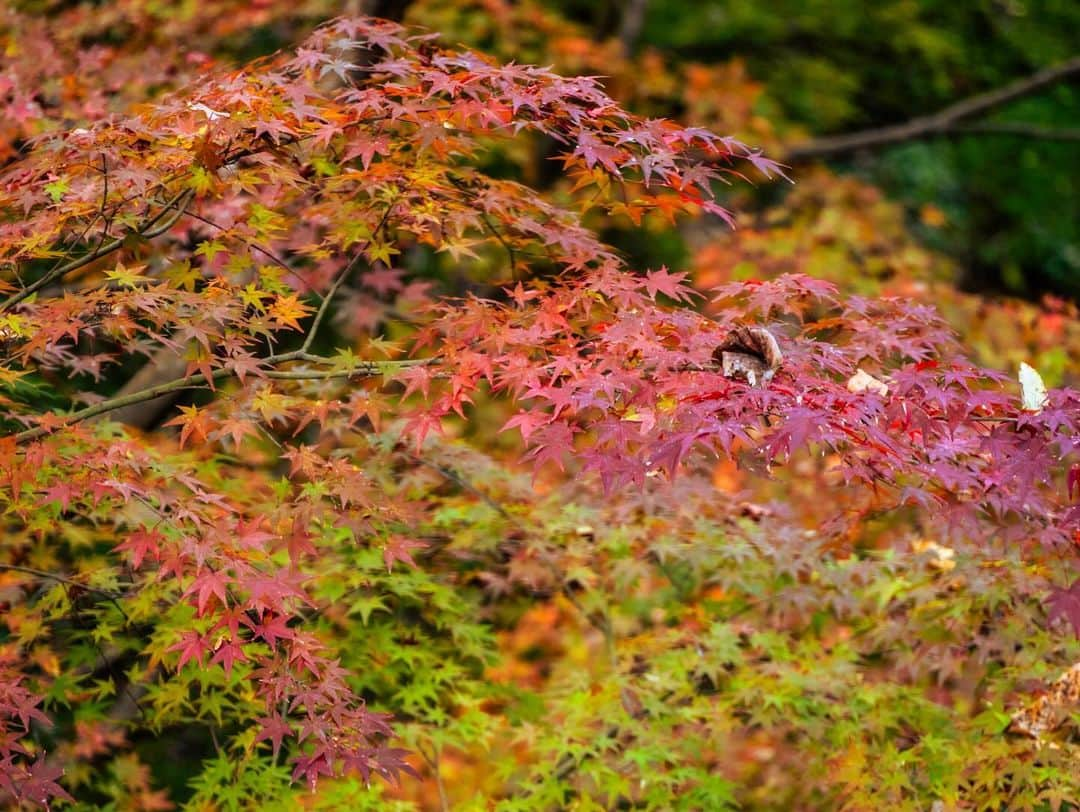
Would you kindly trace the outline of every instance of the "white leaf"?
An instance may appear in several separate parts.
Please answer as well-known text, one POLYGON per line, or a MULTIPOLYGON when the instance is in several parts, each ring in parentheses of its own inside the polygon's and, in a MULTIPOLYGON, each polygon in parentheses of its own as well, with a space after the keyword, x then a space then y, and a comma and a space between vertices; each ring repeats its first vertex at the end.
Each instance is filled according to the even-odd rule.
POLYGON ((854 393, 867 392, 867 391, 875 393, 883 397, 887 397, 889 390, 887 384, 877 379, 860 368, 847 382, 847 387, 848 391, 854 393))
POLYGON ((1021 362, 1019 369, 1019 380, 1021 388, 1022 407, 1025 411, 1038 412, 1045 406, 1048 398, 1047 389, 1039 373, 1026 363, 1021 362))
POLYGON ((215 121, 219 119, 225 119, 231 117, 229 113, 215 110, 204 104, 200 103, 196 103, 188 105, 188 109, 195 111, 204 113, 210 121, 215 121))

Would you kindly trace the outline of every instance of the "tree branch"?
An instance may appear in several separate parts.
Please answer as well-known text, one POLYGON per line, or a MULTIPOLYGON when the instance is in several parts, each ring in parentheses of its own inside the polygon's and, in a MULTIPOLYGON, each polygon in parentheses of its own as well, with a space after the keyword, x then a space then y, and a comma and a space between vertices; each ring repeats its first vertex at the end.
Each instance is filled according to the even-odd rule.
MULTIPOLYGON (((236 375, 232 369, 221 368, 213 371, 208 377, 202 373, 182 377, 121 396, 111 398, 61 417, 61 425, 65 426, 84 421, 115 410, 185 389, 199 389, 236 375)), ((269 371, 265 373, 266 377, 293 380, 322 380, 340 377, 375 377, 407 367, 434 364, 436 359, 408 359, 396 361, 363 361, 346 369, 269 371)), ((298 351, 263 358, 265 364, 272 365, 299 360, 316 360, 326 363, 328 359, 298 351)), ((37 427, 14 434, 15 441, 20 444, 34 440, 47 435, 57 427, 37 427)))
MULTIPOLYGON (((183 377, 187 368, 187 362, 183 357, 167 347, 161 346, 141 367, 113 396, 118 397, 125 396, 176 378, 183 377)), ((151 428, 172 403, 174 399, 163 395, 160 399, 146 401, 117 409, 111 415, 112 420, 145 430, 151 428)))
POLYGON ((24 573, 39 578, 51 580, 92 593, 97 594, 113 602, 118 600, 123 594, 91 586, 61 575, 29 567, 19 565, 0 563, 0 571, 8 571, 24 573))
POLYGON ((649 0, 625 0, 625 6, 618 30, 618 37, 626 54, 630 54, 633 52, 644 25, 649 0))
POLYGON ((340 287, 363 257, 363 251, 369 247, 373 239, 384 227, 394 206, 392 201, 387 207, 378 223, 371 233, 371 237, 365 241, 363 247, 359 249, 353 257, 342 270, 323 297, 302 345, 300 352, 306 354, 310 347, 322 322, 325 318, 332 300, 340 287))
MULTIPOLYGON (((283 259, 279 257, 267 248, 255 242, 238 235, 234 235, 234 238, 238 239, 244 244, 264 255, 276 265, 290 274, 295 274, 296 270, 288 265, 283 259)), ((191 211, 189 214, 192 218, 209 226, 223 232, 228 229, 204 216, 191 211)))
MULTIPOLYGON (((962 126, 963 122, 1030 95, 1048 86, 1080 74, 1080 55, 1064 62, 1044 68, 1027 77, 1019 79, 1003 87, 962 100, 934 114, 918 117, 903 123, 845 134, 824 137, 791 146, 783 157, 789 161, 802 161, 866 149, 877 148, 922 138, 967 131, 1017 135, 1032 137, 1055 137, 1052 130, 1033 129, 1028 125, 980 125, 976 128, 962 126), (1024 128, 1025 132, 1016 131, 1017 126, 1024 128)), ((1071 131, 1063 131, 1068 135, 1062 140, 1072 140, 1071 131)))
POLYGON ((328 380, 338 378, 375 377, 389 373, 412 366, 425 366, 433 363, 428 359, 407 359, 395 361, 363 361, 346 369, 314 370, 297 370, 279 371, 271 370, 264 373, 266 378, 284 380, 328 380))
POLYGON ((431 755, 428 754, 421 744, 417 743, 417 749, 423 759, 427 764, 433 773, 435 780, 440 802, 440 810, 443 812, 449 812, 450 808, 448 797, 441 774, 440 763, 440 747, 433 742, 431 755))
POLYGON ((1036 140, 1043 140, 1069 142, 1080 141, 1080 129, 1059 129, 1018 122, 981 122, 954 128, 947 134, 966 135, 972 134, 979 135, 996 135, 1036 140))
MULTIPOLYGON (((0 312, 4 312, 55 280, 73 271, 81 268, 115 251, 123 245, 125 238, 121 237, 110 241, 81 257, 72 260, 50 271, 37 280, 8 297, 0 306, 0 312)), ((159 236, 169 230, 184 213, 187 205, 194 194, 194 190, 188 189, 176 195, 155 215, 140 226, 135 232, 145 238, 150 239, 159 236), (176 212, 171 216, 166 218, 166 214, 175 206, 176 212)))

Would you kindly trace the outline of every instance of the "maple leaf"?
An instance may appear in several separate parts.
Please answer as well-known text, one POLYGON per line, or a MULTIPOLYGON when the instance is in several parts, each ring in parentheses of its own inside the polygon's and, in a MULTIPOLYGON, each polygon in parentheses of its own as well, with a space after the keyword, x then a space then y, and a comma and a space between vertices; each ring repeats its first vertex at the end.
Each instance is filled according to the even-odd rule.
POLYGON ((273 391, 269 388, 261 388, 251 400, 251 407, 257 411, 264 422, 271 424, 278 422, 284 422, 288 417, 290 413, 288 398, 279 392, 273 391))
POLYGON ((290 560, 294 565, 304 557, 316 555, 318 551, 312 542, 312 535, 304 528, 294 522, 291 532, 286 537, 286 546, 290 560))
POLYGON ((1080 580, 1076 580, 1068 589, 1058 589, 1051 593, 1047 600, 1049 606, 1048 619, 1052 621, 1060 617, 1065 618, 1072 627, 1076 635, 1080 637, 1080 580))
POLYGON ((374 240, 369 242, 364 250, 364 254, 373 266, 376 262, 380 262, 388 266, 392 261, 392 257, 401 252, 391 244, 387 242, 374 240))
POLYGON ((60 799, 73 804, 77 801, 57 783, 57 779, 63 776, 64 770, 58 765, 49 763, 44 752, 30 766, 28 779, 22 783, 21 792, 26 799, 44 806, 48 807, 51 799, 60 799))
POLYGON ((295 637, 295 633, 287 624, 287 618, 283 615, 272 615, 264 612, 262 620, 257 623, 251 625, 252 633, 265 641, 268 645, 273 646, 280 640, 289 640, 295 637))
POLYGON ((62 199, 69 189, 69 181, 65 178, 59 178, 44 185, 44 188, 51 198, 54 203, 58 203, 62 199))
POLYGON ((690 287, 683 284, 688 275, 687 273, 671 273, 664 267, 659 270, 646 272, 645 286, 648 293, 654 300, 658 294, 663 294, 677 301, 689 301, 699 294, 690 287))
POLYGON ((180 656, 177 668, 182 668, 187 662, 194 659, 201 667, 203 663, 203 658, 208 649, 208 641, 196 631, 186 631, 181 635, 181 639, 167 650, 172 651, 180 651, 180 656))
POLYGON ((552 417, 545 413, 537 411, 521 411, 507 420, 500 430, 501 433, 517 427, 521 433, 523 441, 528 442, 530 437, 535 430, 551 422, 552 417))
POLYGON ((386 267, 374 269, 363 274, 360 279, 366 287, 370 288, 380 295, 384 295, 398 291, 403 288, 402 278, 405 270, 386 267))
POLYGON ((222 663, 227 678, 230 675, 233 664, 238 661, 242 662, 247 659, 242 647, 238 642, 230 639, 219 644, 211 660, 211 664, 215 664, 222 663))
POLYGON ((173 265, 161 275, 174 287, 190 291, 194 291, 203 278, 203 274, 188 261, 184 261, 173 265))
POLYGON ((241 416, 227 418, 219 423, 215 432, 215 436, 222 437, 228 437, 232 442, 234 447, 239 449, 244 438, 248 436, 258 436, 258 432, 256 427, 249 418, 241 416))
POLYGON ((221 572, 208 569, 203 569, 195 578, 182 597, 188 597, 195 596, 198 615, 203 617, 213 605, 214 601, 223 606, 227 606, 227 597, 228 581, 225 575, 221 572))
POLYGON ((148 554, 156 560, 160 560, 160 552, 164 537, 156 530, 139 529, 132 533, 122 542, 114 548, 117 552, 125 552, 130 554, 132 568, 137 570, 148 554))
POLYGON ((194 434, 199 441, 205 441, 214 423, 212 416, 207 411, 201 411, 195 406, 181 406, 180 410, 182 414, 164 423, 165 426, 174 425, 181 426, 180 443, 182 448, 188 440, 194 434))
POLYGON ((247 376, 252 375, 257 378, 261 378, 265 377, 265 372, 259 358, 251 353, 243 352, 237 352, 229 356, 224 365, 226 369, 232 370, 236 375, 242 385, 245 381, 247 376))
POLYGON ((151 281, 149 277, 144 276, 139 273, 146 266, 139 266, 132 268, 128 268, 119 262, 114 270, 106 272, 106 277, 109 281, 114 282, 123 287, 133 288, 143 283, 151 281))
POLYGON ((298 757, 292 775, 292 780, 295 781, 299 778, 303 777, 313 791, 316 787, 320 776, 333 776, 334 771, 328 755, 324 752, 317 751, 314 755, 298 757))
POLYGON ((68 511, 71 500, 79 493, 79 489, 69 482, 59 482, 52 485, 43 492, 43 502, 59 502, 62 511, 68 511))
POLYGON ((255 739, 256 742, 267 740, 271 741, 273 756, 277 758, 283 740, 294 735, 293 729, 283 717, 278 714, 271 714, 270 716, 258 718, 256 721, 260 727, 255 739))
POLYGON ((390 537, 385 543, 383 551, 383 559, 388 572, 391 572, 395 561, 399 561, 415 568, 416 564, 412 557, 411 550, 428 548, 428 543, 418 541, 395 535, 390 537))
POLYGON ((313 312, 313 308, 299 301, 295 294, 285 296, 278 296, 268 309, 268 315, 280 325, 295 330, 301 330, 299 320, 313 312))

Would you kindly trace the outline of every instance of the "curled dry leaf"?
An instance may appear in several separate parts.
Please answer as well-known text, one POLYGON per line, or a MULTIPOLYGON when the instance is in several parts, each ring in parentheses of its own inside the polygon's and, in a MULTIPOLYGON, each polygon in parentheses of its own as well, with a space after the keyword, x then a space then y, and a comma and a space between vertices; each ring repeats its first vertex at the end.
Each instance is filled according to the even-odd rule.
POLYGON ((856 393, 865 392, 869 391, 884 397, 888 396, 889 389, 887 384, 859 368, 855 374, 847 382, 847 388, 849 392, 856 393))
POLYGON ((769 508, 752 502, 745 501, 738 503, 737 508, 740 516, 748 519, 754 522, 760 522, 762 519, 773 515, 773 511, 769 508))
POLYGON ((1063 673, 1050 687, 1045 693, 1026 706, 1014 713, 1007 729, 1010 733, 1026 736, 1039 741, 1044 734, 1057 730, 1080 702, 1080 663, 1076 663, 1063 673))
POLYGON ((931 540, 917 540, 912 543, 912 548, 915 553, 928 553, 932 555, 929 561, 929 566, 941 572, 948 572, 955 568, 956 564, 954 550, 931 540))
POLYGON ((745 379, 751 386, 763 385, 771 379, 782 363, 783 356, 776 338, 766 329, 758 326, 750 327, 743 325, 736 325, 725 341, 714 350, 713 360, 720 364, 725 377, 745 379))

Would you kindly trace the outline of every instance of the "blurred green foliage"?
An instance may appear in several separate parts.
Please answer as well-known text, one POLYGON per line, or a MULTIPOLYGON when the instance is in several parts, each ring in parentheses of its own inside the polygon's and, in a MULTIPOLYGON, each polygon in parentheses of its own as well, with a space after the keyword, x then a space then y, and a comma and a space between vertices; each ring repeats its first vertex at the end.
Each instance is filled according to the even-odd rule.
MULTIPOLYGON (((789 141, 801 130, 811 134, 839 133, 883 126, 933 112, 954 102, 1003 85, 1076 54, 1080 27, 1080 4, 1066 0, 884 0, 870 4, 859 0, 654 0, 648 6, 638 47, 657 47, 670 58, 714 63, 741 57, 766 90, 759 104, 789 141)), ((937 245, 961 261, 966 287, 1000 289, 1033 297, 1044 290, 1080 296, 1080 147, 1079 143, 995 134, 915 141, 866 158, 842 155, 835 162, 880 185, 913 209, 930 202, 948 214, 950 227, 936 235, 937 245)), ((989 120, 1074 130, 1080 120, 1080 91, 1063 83, 996 111, 989 120)), ((590 4, 572 0, 555 0, 567 14, 583 22, 609 26, 616 4, 590 4)))

